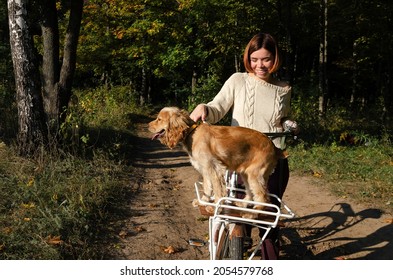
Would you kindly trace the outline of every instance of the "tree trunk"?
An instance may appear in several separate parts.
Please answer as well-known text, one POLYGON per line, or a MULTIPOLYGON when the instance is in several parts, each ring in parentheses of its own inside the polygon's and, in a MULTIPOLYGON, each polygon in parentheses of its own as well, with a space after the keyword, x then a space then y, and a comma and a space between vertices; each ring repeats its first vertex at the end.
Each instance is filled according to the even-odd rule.
POLYGON ((56 2, 52 0, 43 0, 43 20, 41 25, 43 41, 43 63, 42 67, 43 89, 44 106, 48 124, 52 138, 57 135, 61 123, 66 118, 64 113, 68 106, 72 93, 72 83, 76 66, 76 58, 78 41, 83 9, 83 0, 71 1, 69 22, 64 43, 63 60, 60 69, 59 44, 59 35, 57 11, 56 6, 56 2))
POLYGON ((8 0, 8 11, 10 35, 10 42, 14 71, 16 87, 16 98, 18 113, 18 134, 17 138, 19 147, 19 153, 24 156, 29 156, 33 155, 37 148, 45 143, 47 135, 44 123, 43 110, 43 105, 41 91, 40 79, 37 62, 33 50, 34 50, 32 38, 29 30, 27 6, 28 0, 8 0))
POLYGON ((352 59, 353 61, 352 86, 350 101, 351 108, 356 110, 356 105, 358 89, 358 69, 357 64, 358 66, 357 59, 357 44, 355 40, 353 43, 352 59))
POLYGON ((63 61, 60 70, 59 45, 59 34, 56 1, 52 0, 41 0, 42 7, 39 21, 41 25, 43 45, 42 77, 40 77, 39 64, 34 54, 34 45, 29 28, 29 15, 28 0, 8 0, 10 35, 10 41, 17 92, 16 97, 18 109, 18 119, 19 123, 18 140, 20 147, 20 153, 24 155, 31 155, 38 146, 47 143, 49 134, 53 138, 57 137, 61 122, 65 120, 65 113, 71 96, 72 82, 76 66, 76 55, 83 8, 83 0, 70 1, 70 16, 64 44, 63 61))
POLYGON ((59 110, 60 114, 61 122, 66 118, 64 113, 68 106, 72 93, 72 84, 76 67, 77 49, 80 29, 83 11, 83 0, 72 0, 71 5, 69 23, 65 37, 62 67, 61 68, 58 86, 54 88, 56 89, 54 94, 58 95, 59 101, 59 110))
POLYGON ((235 54, 234 56, 235 72, 241 72, 241 64, 240 62, 241 60, 238 54, 235 54))
POLYGON ((43 82, 43 95, 44 107, 46 115, 46 120, 52 135, 56 134, 59 124, 59 97, 57 94, 56 87, 59 80, 60 63, 59 62, 59 32, 58 28, 56 4, 55 1, 50 0, 46 0, 42 2, 45 7, 43 10, 43 19, 41 25, 43 44, 42 80, 43 82))
POLYGON ((327 5, 327 0, 321 0, 320 3, 320 45, 319 54, 320 52, 319 61, 319 112, 322 117, 326 113, 328 90, 327 64, 327 22, 328 24, 327 15, 328 10, 327 5))
POLYGON ((192 95, 196 95, 195 94, 197 87, 198 75, 195 68, 193 69, 193 73, 191 81, 191 91, 192 95))
POLYGON ((147 72, 145 67, 143 67, 141 71, 141 87, 139 95, 139 104, 142 106, 146 104, 147 102, 147 72))

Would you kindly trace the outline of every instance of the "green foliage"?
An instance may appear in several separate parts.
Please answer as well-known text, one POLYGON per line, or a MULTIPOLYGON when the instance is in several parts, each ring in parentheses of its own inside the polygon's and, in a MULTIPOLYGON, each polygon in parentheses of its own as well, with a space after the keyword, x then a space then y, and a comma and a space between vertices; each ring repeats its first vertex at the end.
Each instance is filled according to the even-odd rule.
POLYGON ((78 100, 78 109, 82 111, 79 111, 78 114, 84 117, 83 121, 84 125, 88 126, 97 127, 117 129, 126 128, 130 128, 130 125, 125 117, 131 112, 137 111, 137 105, 136 100, 131 88, 126 86, 119 86, 108 88, 103 87, 91 90, 83 90, 76 93, 78 100))
MULTIPOLYGON (((101 138, 105 140, 105 131, 118 131, 121 135, 134 127, 129 116, 141 112, 142 108, 138 106, 135 95, 130 87, 124 86, 110 87, 112 88, 102 87, 95 89, 90 89, 80 90, 75 92, 64 122, 61 128, 61 134, 63 138, 68 146, 68 150, 78 152, 76 151, 90 152, 99 143, 101 138)), ((113 143, 106 143, 113 149, 117 150, 118 144, 115 137, 112 138, 113 143)))
POLYGON ((202 103, 206 103, 214 98, 214 96, 218 93, 222 86, 222 83, 219 77, 216 72, 212 71, 212 73, 206 77, 202 77, 199 81, 194 93, 190 96, 189 95, 188 104, 188 110, 191 111, 199 104, 202 103))

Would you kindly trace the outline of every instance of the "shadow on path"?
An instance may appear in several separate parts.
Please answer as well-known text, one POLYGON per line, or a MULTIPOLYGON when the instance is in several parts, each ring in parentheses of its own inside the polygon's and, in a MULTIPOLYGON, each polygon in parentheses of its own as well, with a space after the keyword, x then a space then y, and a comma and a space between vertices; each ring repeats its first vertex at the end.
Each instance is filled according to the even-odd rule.
POLYGON ((374 230, 370 228, 371 233, 365 236, 360 232, 357 234, 356 226, 364 223, 369 219, 380 219, 382 214, 380 210, 376 209, 366 209, 356 213, 348 203, 338 203, 333 205, 329 211, 312 214, 293 219, 288 222, 289 226, 281 231, 284 241, 288 239, 291 243, 282 245, 283 259, 341 259, 356 253, 362 252, 361 256, 356 259, 379 260, 393 259, 393 225, 389 224, 374 230), (358 235, 360 237, 353 237, 358 235))

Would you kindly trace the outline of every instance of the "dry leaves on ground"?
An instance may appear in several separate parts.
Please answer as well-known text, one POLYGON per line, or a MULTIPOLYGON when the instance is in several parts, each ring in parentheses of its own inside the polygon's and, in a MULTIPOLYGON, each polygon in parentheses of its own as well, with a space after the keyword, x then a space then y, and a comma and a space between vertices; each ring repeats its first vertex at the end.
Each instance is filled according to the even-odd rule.
POLYGON ((175 247, 171 246, 166 247, 164 246, 160 246, 163 252, 167 254, 174 254, 178 251, 177 250, 175 247))
POLYGON ((49 235, 46 239, 46 241, 48 244, 55 245, 59 245, 63 243, 62 239, 61 241, 61 236, 53 236, 49 235))

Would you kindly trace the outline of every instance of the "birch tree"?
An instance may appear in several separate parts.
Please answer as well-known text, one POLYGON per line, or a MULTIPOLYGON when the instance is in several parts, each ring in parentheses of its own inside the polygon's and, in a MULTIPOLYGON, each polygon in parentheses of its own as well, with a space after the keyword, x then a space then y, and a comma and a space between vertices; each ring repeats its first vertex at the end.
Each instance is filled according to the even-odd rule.
POLYGON ((16 98, 18 113, 18 135, 17 139, 19 146, 20 155, 29 155, 33 154, 36 148, 44 143, 47 135, 44 124, 43 105, 40 89, 40 79, 37 62, 33 50, 33 42, 28 23, 28 13, 27 8, 28 0, 8 0, 8 10, 10 37, 10 42, 14 71, 16 87, 16 98))
POLYGON ((48 140, 56 139, 71 96, 72 83, 76 64, 76 53, 83 9, 83 0, 78 0, 63 3, 70 5, 61 8, 69 10, 68 25, 66 31, 61 62, 60 53, 60 41, 57 4, 61 6, 62 3, 52 0, 33 1, 25 0, 8 0, 8 6, 10 41, 16 87, 16 99, 18 110, 18 138, 20 155, 32 155, 38 147, 49 144, 48 140), (42 60, 38 60, 37 52, 34 44, 32 30, 33 23, 41 28, 42 44, 42 60), (34 12, 35 19, 32 18, 34 12))

